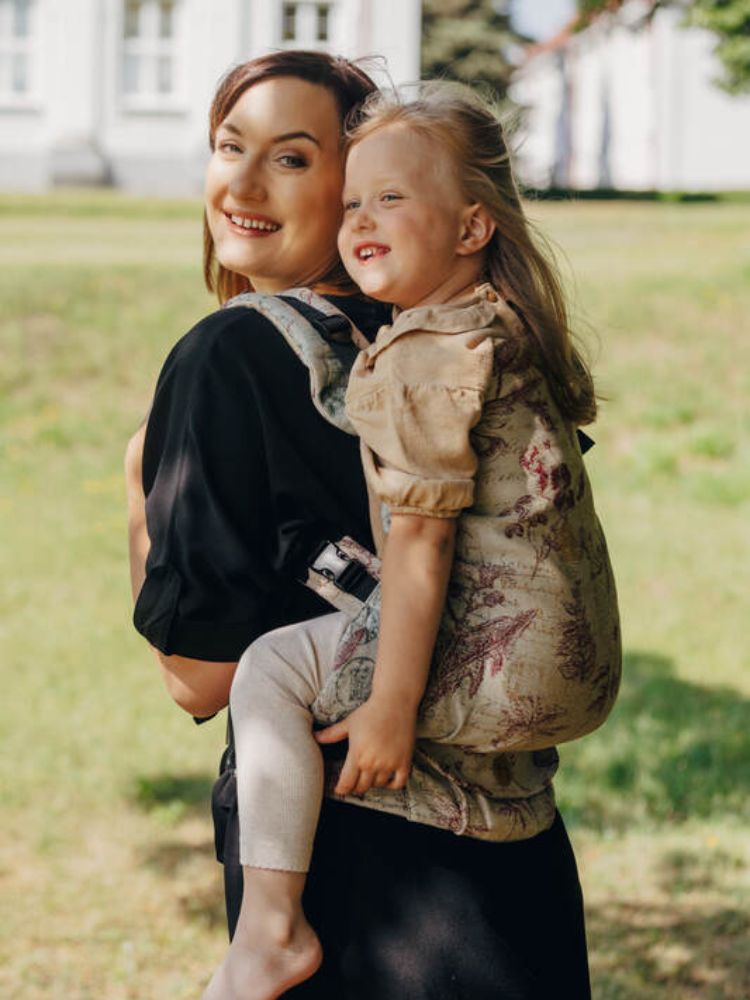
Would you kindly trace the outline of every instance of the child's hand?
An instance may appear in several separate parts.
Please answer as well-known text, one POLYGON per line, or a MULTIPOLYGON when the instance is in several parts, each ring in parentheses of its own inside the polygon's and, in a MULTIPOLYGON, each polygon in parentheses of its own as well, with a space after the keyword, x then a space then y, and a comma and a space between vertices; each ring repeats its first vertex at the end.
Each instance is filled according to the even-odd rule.
POLYGON ((402 788, 406 785, 411 765, 415 741, 416 712, 400 705, 375 700, 371 698, 341 721, 315 734, 318 742, 325 744, 337 742, 348 737, 349 745, 347 756, 334 791, 338 795, 363 794, 372 787, 402 788))

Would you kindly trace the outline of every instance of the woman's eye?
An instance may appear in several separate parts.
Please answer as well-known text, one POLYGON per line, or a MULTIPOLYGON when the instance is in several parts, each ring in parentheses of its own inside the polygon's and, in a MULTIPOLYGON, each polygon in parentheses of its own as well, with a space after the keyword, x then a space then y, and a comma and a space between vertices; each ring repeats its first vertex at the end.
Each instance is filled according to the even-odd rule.
POLYGON ((298 169, 306 166, 307 162, 305 158, 299 155, 290 153, 286 154, 282 154, 277 158, 277 162, 287 167, 298 169))
POLYGON ((220 151, 224 153, 235 154, 242 152, 241 148, 235 142, 228 140, 220 142, 218 147, 220 151))

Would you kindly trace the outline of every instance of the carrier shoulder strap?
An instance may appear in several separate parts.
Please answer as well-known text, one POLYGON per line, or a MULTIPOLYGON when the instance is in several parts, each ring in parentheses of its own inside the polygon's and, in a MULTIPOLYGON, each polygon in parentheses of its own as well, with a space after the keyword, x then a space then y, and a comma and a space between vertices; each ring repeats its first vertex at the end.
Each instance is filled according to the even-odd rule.
MULTIPOLYGON (((368 341, 347 316, 325 298, 307 289, 291 289, 281 295, 270 295, 259 293, 242 293, 226 302, 223 308, 244 307, 251 308, 271 322, 309 371, 313 404, 326 420, 347 433, 355 435, 354 429, 346 417, 344 402, 350 369, 358 351, 367 346, 368 341)), ((337 607, 348 599, 359 605, 374 588, 376 581, 357 560, 358 552, 346 553, 346 544, 358 545, 347 538, 337 544, 322 539, 311 554, 307 580, 301 581, 337 607), (330 554, 334 550, 338 560, 330 554)), ((227 711, 227 745, 220 770, 234 769, 236 763, 231 713, 227 711)))
POLYGON ((358 350, 369 343, 348 317, 325 298, 305 288, 291 289, 279 296, 252 292, 239 294, 228 301, 223 308, 244 307, 253 309, 273 324, 308 370, 313 404, 325 419, 344 432, 355 435, 354 429, 346 416, 344 405, 345 395, 350 369, 358 350))

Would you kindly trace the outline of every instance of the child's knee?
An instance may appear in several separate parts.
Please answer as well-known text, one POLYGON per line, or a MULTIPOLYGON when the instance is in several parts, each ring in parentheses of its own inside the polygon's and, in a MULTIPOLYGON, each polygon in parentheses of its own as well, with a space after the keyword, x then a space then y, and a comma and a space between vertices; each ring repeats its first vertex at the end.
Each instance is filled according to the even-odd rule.
POLYGON ((278 669, 278 658, 272 637, 274 633, 267 633, 254 641, 244 652, 240 658, 230 693, 230 709, 234 709, 248 702, 254 702, 267 690, 278 669))

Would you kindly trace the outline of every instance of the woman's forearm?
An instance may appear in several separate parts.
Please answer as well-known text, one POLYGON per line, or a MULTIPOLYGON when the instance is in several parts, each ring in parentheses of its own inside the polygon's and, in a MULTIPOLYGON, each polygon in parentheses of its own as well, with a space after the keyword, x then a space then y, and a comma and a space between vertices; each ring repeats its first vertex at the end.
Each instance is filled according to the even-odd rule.
POLYGON ((205 661, 177 655, 167 656, 156 649, 152 647, 161 670, 163 680, 167 691, 177 705, 196 718, 203 718, 211 716, 228 705, 231 686, 238 662, 205 661))
POLYGON ((396 702, 413 707, 415 714, 425 690, 438 627, 444 606, 447 584, 452 564, 456 525, 456 520, 397 514, 392 516, 391 526, 386 543, 381 572, 382 600, 378 650, 371 697, 379 701, 396 702))

